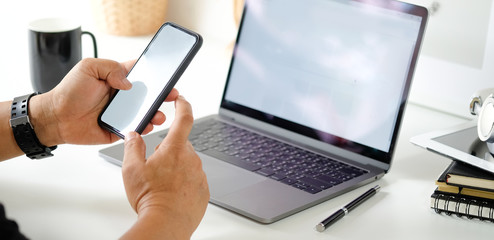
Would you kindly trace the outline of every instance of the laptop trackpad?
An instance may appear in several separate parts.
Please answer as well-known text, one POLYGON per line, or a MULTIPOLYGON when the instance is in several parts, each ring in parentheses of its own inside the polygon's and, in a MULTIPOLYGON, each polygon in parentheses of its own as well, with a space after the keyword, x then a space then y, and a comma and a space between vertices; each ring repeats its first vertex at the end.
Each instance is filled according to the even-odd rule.
POLYGON ((214 198, 220 197, 231 193, 255 184, 266 179, 261 176, 220 160, 207 156, 203 154, 199 154, 203 162, 203 168, 207 176, 211 197, 214 198))

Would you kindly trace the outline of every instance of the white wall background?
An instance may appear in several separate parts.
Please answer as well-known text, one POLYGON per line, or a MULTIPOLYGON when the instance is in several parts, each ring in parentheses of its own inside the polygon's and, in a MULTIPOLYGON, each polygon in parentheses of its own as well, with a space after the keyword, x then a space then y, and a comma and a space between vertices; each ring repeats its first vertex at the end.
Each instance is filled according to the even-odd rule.
MULTIPOLYGON (((90 31, 96 35, 100 57, 120 61, 124 61, 137 58, 142 52, 152 36, 124 37, 108 35, 97 25, 92 9, 92 0, 25 0, 21 1, 5 1, 0 4, 0 51, 1 55, 0 60, 1 86, 9 86, 8 90, 0 89, 9 96, 2 96, 3 100, 31 92, 29 70, 27 32, 28 23, 35 19, 49 17, 65 17, 79 20, 83 30, 90 31), (4 82, 10 82, 10 86, 4 82), (123 45, 126 49, 121 49, 123 45)), ((201 33, 205 41, 204 45, 212 43, 229 46, 234 39, 236 32, 233 16, 233 0, 169 0, 167 20, 174 21, 178 23, 201 33)), ((83 39, 83 57, 92 57, 92 49, 89 39, 83 39)))
MULTIPOLYGON (((441 4, 438 12, 431 16, 425 44, 419 62, 412 87, 411 101, 416 103, 463 116, 468 116, 468 104, 470 95, 479 88, 494 87, 494 17, 492 0, 465 1, 461 0, 435 0, 441 4), (450 46, 449 42, 454 42, 458 45, 450 46), (483 53, 479 53, 479 48, 483 53)), ((80 19, 83 29, 93 31, 97 36, 106 34, 96 27, 91 9, 91 0, 26 0, 24 1, 4 1, 0 8, 0 28, 2 32, 0 40, 0 52, 3 53, 0 59, 0 71, 3 75, 0 81, 24 81, 29 78, 27 56, 27 43, 25 27, 30 20, 49 16, 63 16, 80 19), (23 71, 10 71, 12 64, 23 71)), ((233 0, 170 0, 169 5, 168 19, 200 32, 207 39, 213 39, 226 45, 234 39, 236 29, 233 20, 233 0)), ((145 39, 150 36, 129 38, 125 37, 105 36, 99 43, 100 56, 117 60, 125 60, 134 58, 140 54, 145 46, 145 39), (125 42, 128 48, 119 50, 114 49, 114 42, 125 42)), ((433 0, 411 0, 409 1, 429 7, 433 0)), ((12 96, 24 94, 18 87, 12 86, 12 96)), ((92 49, 85 49, 89 54, 92 49)))
POLYGON ((435 3, 439 6, 437 10, 431 14, 420 59, 415 76, 411 94, 411 101, 458 115, 469 117, 468 105, 472 94, 479 89, 494 87, 494 5, 492 0, 478 0, 474 1, 454 0, 404 0, 406 1, 429 7, 435 3))

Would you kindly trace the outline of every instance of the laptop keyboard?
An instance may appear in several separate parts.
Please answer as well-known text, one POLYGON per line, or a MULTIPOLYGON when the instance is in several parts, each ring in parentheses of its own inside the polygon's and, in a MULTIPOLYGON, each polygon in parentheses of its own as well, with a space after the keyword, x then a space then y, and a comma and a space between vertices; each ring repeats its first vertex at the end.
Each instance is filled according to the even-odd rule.
POLYGON ((245 169, 281 182, 304 191, 314 194, 337 185, 366 173, 367 171, 293 146, 256 133, 212 119, 194 125, 189 138, 196 151, 230 163, 245 169))

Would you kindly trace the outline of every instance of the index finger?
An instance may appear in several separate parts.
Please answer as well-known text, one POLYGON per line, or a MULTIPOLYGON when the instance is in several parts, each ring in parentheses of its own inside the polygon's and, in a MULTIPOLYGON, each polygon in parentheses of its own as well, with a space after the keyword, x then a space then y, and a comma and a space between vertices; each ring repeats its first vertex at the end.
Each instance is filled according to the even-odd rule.
POLYGON ((177 143, 181 144, 187 142, 194 121, 192 112, 192 108, 190 104, 183 96, 179 95, 175 101, 175 118, 164 141, 170 143, 177 143))
POLYGON ((165 102, 170 102, 175 100, 179 95, 179 93, 177 89, 173 88, 168 95, 165 100, 165 102))

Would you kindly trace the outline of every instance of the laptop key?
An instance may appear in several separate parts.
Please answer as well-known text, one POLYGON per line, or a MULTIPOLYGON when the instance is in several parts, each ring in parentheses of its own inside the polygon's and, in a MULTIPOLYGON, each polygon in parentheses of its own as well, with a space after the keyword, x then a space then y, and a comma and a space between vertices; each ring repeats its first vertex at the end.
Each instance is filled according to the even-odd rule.
POLYGON ((296 183, 292 185, 292 186, 301 190, 305 190, 310 186, 303 185, 305 184, 296 183))
POLYGON ((342 181, 340 179, 336 178, 323 174, 315 178, 318 179, 320 181, 322 181, 329 184, 336 185, 342 183, 342 181))
POLYGON ((323 190, 317 187, 307 184, 300 182, 298 182, 292 185, 292 186, 299 189, 307 192, 313 194, 317 193, 323 190))
POLYGON ((316 187, 322 189, 322 190, 330 188, 332 186, 333 186, 332 184, 323 182, 316 179, 314 179, 306 176, 299 179, 298 180, 298 181, 308 185, 316 187))
POLYGON ((255 172, 264 176, 270 176, 274 174, 274 171, 270 168, 262 168, 258 170, 255 172))
POLYGON ((204 151, 204 150, 208 149, 208 147, 198 144, 194 144, 194 150, 200 152, 204 151))
POLYGON ((303 190, 309 193, 314 194, 319 192, 322 191, 321 189, 311 186, 309 187, 308 187, 304 189, 303 190))
POLYGON ((364 171, 356 168, 354 167, 346 167, 348 168, 343 168, 341 171, 352 176, 355 176, 356 177, 361 175, 364 174, 364 171))
POLYGON ((237 157, 228 155, 213 149, 208 149, 202 152, 205 154, 216 158, 217 158, 232 164, 250 171, 255 171, 261 168, 261 167, 255 164, 248 162, 244 161, 241 159, 237 157))
POLYGON ((271 178, 275 180, 278 181, 282 180, 286 178, 286 175, 280 173, 276 173, 272 175, 270 175, 270 179, 271 178))
POLYGON ((291 185, 297 182, 297 180, 290 178, 285 178, 280 181, 288 185, 291 185))

